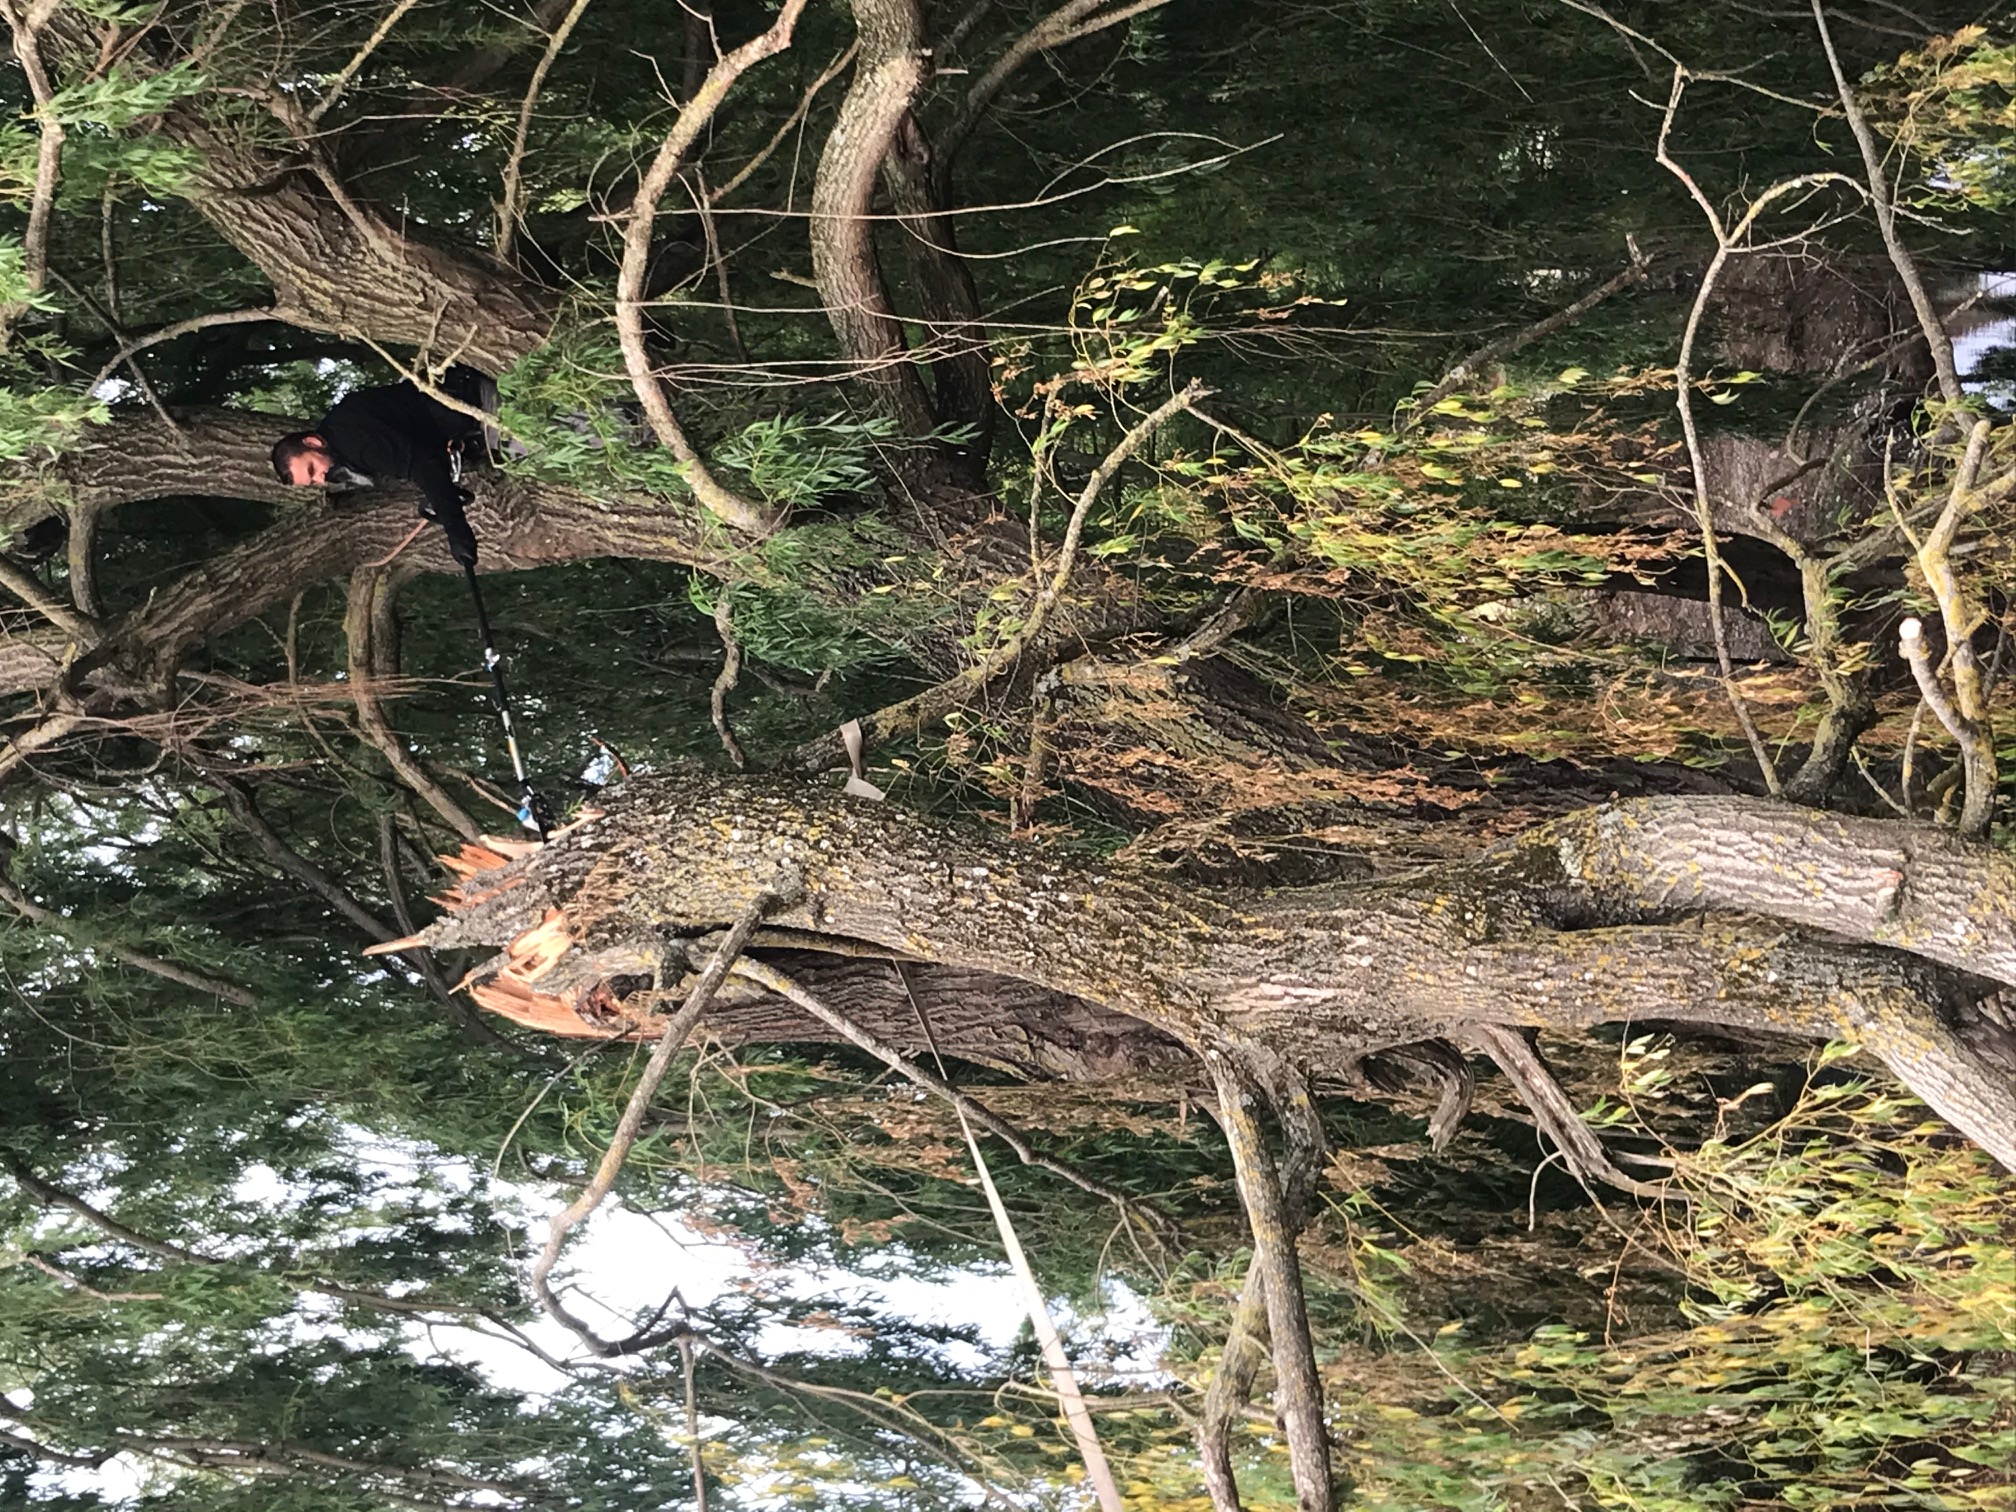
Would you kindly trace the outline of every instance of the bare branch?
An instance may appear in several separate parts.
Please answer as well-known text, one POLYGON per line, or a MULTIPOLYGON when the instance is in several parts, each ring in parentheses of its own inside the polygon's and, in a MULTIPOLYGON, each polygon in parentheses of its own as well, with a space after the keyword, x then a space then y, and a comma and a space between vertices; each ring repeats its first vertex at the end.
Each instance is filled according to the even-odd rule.
POLYGON ((1613 1163, 1595 1133, 1589 1128, 1525 1033, 1498 1025, 1477 1025, 1467 1036, 1496 1063, 1534 1115, 1538 1128, 1553 1142, 1569 1172, 1584 1184, 1600 1182, 1637 1196, 1659 1198, 1677 1194, 1627 1176, 1613 1163))
POLYGON ((709 203, 718 205, 750 178, 776 151, 779 146, 801 125, 817 95, 853 61, 859 49, 859 41, 849 44, 804 91, 798 104, 778 127, 768 141, 728 180, 708 196, 709 203))
POLYGON ((125 343, 101 368, 87 387, 87 392, 94 392, 122 365, 139 353, 151 347, 197 331, 221 326, 270 320, 285 321, 292 319, 289 313, 278 305, 208 313, 176 322, 125 343))
POLYGON ((1656 160, 1683 184, 1709 223, 1718 243, 1688 315, 1675 368, 1676 402, 1689 457, 1695 515, 1707 568, 1710 624, 1723 688, 1769 792, 1776 797, 1783 791, 1779 775, 1747 703, 1736 685, 1723 611, 1723 581, 1726 570, 1720 551, 1704 455, 1694 412, 1692 358, 1703 317, 1725 263, 1742 249, 1754 224, 1768 207, 1788 195, 1825 184, 1837 184, 1861 192, 1861 187, 1844 175, 1829 173, 1803 175, 1777 182, 1752 201, 1735 227, 1729 228, 1695 180, 1669 153, 1670 136, 1689 77, 1687 69, 1676 65, 1657 143, 1656 160))
MULTIPOLYGON (((26 0, 0 0, 0 15, 9 25, 14 53, 23 68, 36 109, 39 135, 36 170, 24 240, 24 272, 29 293, 41 293, 47 277, 49 232, 59 178, 65 131, 53 108, 55 93, 39 49, 40 31, 58 7, 59 0, 26 0)), ((0 344, 5 344, 7 327, 25 311, 18 305, 0 311, 0 344)))
POLYGON ((1321 1380, 1317 1372, 1297 1251, 1281 1177, 1254 1109, 1265 1098, 1258 1082, 1227 1050, 1211 1049, 1203 1055, 1216 1087, 1219 1115, 1232 1155, 1235 1178, 1253 1236, 1253 1269, 1262 1277, 1276 1379, 1276 1408, 1284 1424, 1300 1512, 1329 1512, 1334 1504, 1321 1380))
POLYGON ((649 359, 642 314, 644 283, 657 207, 698 136, 742 72, 788 47, 806 0, 787 0, 771 28, 718 59, 693 97, 684 103, 639 186, 625 223, 624 250, 618 277, 615 316, 626 368, 655 435, 684 466, 696 499, 732 527, 759 536, 775 528, 778 519, 772 510, 741 497, 715 479, 677 421, 649 359))
MULTIPOLYGON (((1961 752, 1964 792, 1960 832, 1972 839, 1984 839, 1992 822, 1996 788, 1996 764, 1991 740, 1979 725, 1966 717, 1948 696, 1932 663, 1920 620, 1908 616, 1899 626, 1900 652, 1910 666, 1926 707, 1955 740, 1961 752)), ((1949 646, 1949 651, 1958 653, 1959 646, 1949 646)))
POLYGON ((1822 0, 1812 0, 1813 15, 1846 119, 1857 144, 1866 172, 1866 189, 1889 258, 1907 292, 1928 345, 1943 399, 1950 405, 1960 405, 1966 398, 1957 370, 1951 339, 1918 271, 1915 260, 1897 232, 1891 190, 1876 141, 1841 65, 1829 28, 1822 0))
POLYGON ((89 646, 97 642, 102 628, 100 623, 62 603, 31 575, 4 558, 0 558, 0 585, 82 646, 89 646))
POLYGON ((938 173, 942 182, 959 150, 1012 76, 1037 54, 1075 42, 1166 4, 1169 0, 1126 0, 1102 11, 1112 0, 1069 0, 1018 37, 972 87, 954 119, 940 137, 938 173))
MULTIPOLYGON (((923 692, 881 710, 861 721, 864 749, 923 727, 960 707, 1017 662, 1027 648, 1034 643, 1071 576, 1081 533, 1092 509, 1112 476, 1175 415, 1211 393, 1195 380, 1140 420, 1104 458, 1076 499, 1051 579, 1038 590, 1018 629, 979 662, 923 692)), ((828 736, 794 751, 787 765, 823 765, 830 761, 836 743, 828 736)))
POLYGON ((194 1265, 218 1265, 224 1262, 130 1228, 79 1196, 43 1179, 14 1155, 0 1156, 9 1172, 24 1191, 45 1205, 69 1211, 84 1219, 104 1234, 162 1259, 194 1265))
POLYGON ((728 721, 726 707, 726 696, 737 685, 742 659, 742 650, 733 630, 730 600, 725 587, 717 592, 713 620, 723 646, 723 665, 710 690, 710 706, 714 727, 731 762, 738 771, 747 769, 747 759, 728 721))
POLYGON ((1999 782, 1994 746, 1988 681, 1971 641, 1983 617, 1951 566, 1951 550, 1961 523, 1983 502, 1975 486, 1993 425, 1982 419, 1973 426, 1938 519, 1922 539, 1912 532, 1885 477, 1892 512, 1900 531, 1914 548, 1916 561, 1941 614, 1953 677, 1953 695, 1950 702, 1931 662, 1918 619, 1909 617, 1900 626, 1900 650, 1911 667, 1927 706, 1954 737, 1960 749, 1965 785, 1961 832, 1972 839, 1984 838, 1992 821, 1999 782))
POLYGON ((704 1460, 695 1387, 695 1363, 692 1340, 682 1337, 677 1342, 683 1375, 685 1420, 694 1492, 694 1512, 707 1512, 707 1496, 704 1460))
POLYGON ((389 574, 382 569, 362 568, 351 576, 344 625, 348 650, 348 672, 360 726, 368 742, 381 753, 398 777, 465 840, 478 841, 483 832, 466 810, 447 793, 406 746, 383 712, 375 687, 380 678, 397 673, 389 633, 392 615, 389 574))
POLYGON ((1486 343, 1457 362, 1432 389, 1413 401, 1406 424, 1416 423, 1437 405, 1491 363, 1496 363, 1567 327, 1611 297, 1643 281, 1651 266, 1651 259, 1639 251, 1634 242, 1629 249, 1630 262, 1623 270, 1561 309, 1512 334, 1486 343))
POLYGON ((307 121, 317 123, 338 100, 351 81, 399 21, 417 4, 419 0, 398 0, 366 41, 337 75, 321 99, 307 111, 307 121))
POLYGON ((522 164, 528 135, 544 80, 591 0, 574 0, 565 16, 552 33, 523 98, 511 148, 503 175, 503 191, 499 206, 495 253, 500 262, 509 262, 519 217, 518 202, 521 185, 522 164))
POLYGON ((547 1240, 531 1271, 531 1285, 543 1308, 599 1353, 610 1354, 642 1348, 640 1339, 614 1342, 603 1340, 565 1308, 549 1287, 550 1274, 571 1231, 590 1216, 610 1192, 640 1130, 649 1107, 672 1062, 765 915, 777 900, 772 892, 760 892, 733 927, 722 937, 678 1012, 671 1017, 630 1098, 593 1177, 573 1203, 550 1220, 547 1240))

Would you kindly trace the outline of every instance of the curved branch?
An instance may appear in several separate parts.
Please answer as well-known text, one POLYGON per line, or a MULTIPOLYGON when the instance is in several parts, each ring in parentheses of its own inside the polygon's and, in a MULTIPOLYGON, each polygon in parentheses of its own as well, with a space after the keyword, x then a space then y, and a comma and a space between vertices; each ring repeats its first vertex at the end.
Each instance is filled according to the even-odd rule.
POLYGON ((140 352, 154 346, 197 331, 235 324, 291 320, 289 313, 277 305, 229 311, 211 312, 173 323, 125 343, 101 368, 87 387, 87 392, 94 392, 123 364, 140 352))
POLYGON ((974 85, 940 141, 939 186, 943 190, 950 165, 1010 78, 1037 54, 1075 42, 1168 3, 1168 0, 1125 0, 1102 12, 1112 0, 1069 0, 1014 41, 974 85))
POLYGON ((0 585, 81 646, 89 646, 98 640, 101 628, 96 621, 61 602, 30 574, 0 557, 0 585))
POLYGON ((672 410, 648 355, 642 314, 644 286, 657 207, 698 136, 742 72, 788 47, 805 0, 788 0, 770 29, 719 58, 691 99, 684 103, 639 186, 625 222, 624 249, 617 284, 615 318, 627 372, 655 436, 682 463, 696 498, 731 527, 759 536, 773 530, 778 522, 775 512, 743 498, 718 482, 689 441, 672 410))
POLYGON ((344 625, 348 654, 348 678, 363 734, 402 781, 466 841, 480 841, 482 831, 475 821, 432 777, 391 726, 377 697, 376 682, 397 670, 391 636, 393 615, 389 575, 382 569, 364 568, 351 575, 344 625))
POLYGON ((909 435, 926 435, 937 421, 889 299, 875 251, 871 210, 876 182, 923 77, 923 28, 918 0, 855 0, 853 7, 861 53, 854 78, 827 139, 815 177, 808 233, 815 279, 843 359, 853 367, 875 410, 909 435))
POLYGON ((546 76, 591 0, 572 0, 570 8, 551 35, 523 98, 513 139, 503 176, 503 191, 498 210, 498 228, 495 240, 495 255, 500 262, 509 263, 517 224, 523 157, 538 97, 546 76))

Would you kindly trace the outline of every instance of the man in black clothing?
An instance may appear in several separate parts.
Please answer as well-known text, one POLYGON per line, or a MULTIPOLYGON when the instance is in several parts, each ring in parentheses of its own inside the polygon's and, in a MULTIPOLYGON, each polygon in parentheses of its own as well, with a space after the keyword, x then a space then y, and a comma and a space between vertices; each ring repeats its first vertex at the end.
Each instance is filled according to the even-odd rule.
MULTIPOLYGON (((422 493, 421 515, 442 525, 451 554, 459 563, 474 566, 478 549, 464 509, 473 496, 457 482, 460 455, 482 456, 485 442, 480 423, 424 394, 409 381, 397 384, 355 390, 333 406, 313 430, 286 435, 273 447, 272 464, 279 481, 296 486, 369 486, 397 481, 411 482, 422 493)), ((440 390, 473 407, 485 408, 494 388, 483 374, 459 365, 445 373, 440 390)))

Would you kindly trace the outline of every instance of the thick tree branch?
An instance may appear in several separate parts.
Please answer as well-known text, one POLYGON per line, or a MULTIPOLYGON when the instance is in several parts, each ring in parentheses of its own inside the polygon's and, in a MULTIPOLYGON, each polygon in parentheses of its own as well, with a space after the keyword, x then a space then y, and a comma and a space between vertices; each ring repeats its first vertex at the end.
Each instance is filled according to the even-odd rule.
MULTIPOLYGON (((1969 996, 1947 967, 2016 982, 2016 863, 1924 827, 1832 818, 1760 800, 1642 799, 1569 816, 1471 862, 1375 885, 1225 895, 921 820, 895 809, 787 784, 684 776, 668 781, 634 780, 608 815, 490 878, 482 900, 455 909, 413 941, 441 946, 528 944, 593 938, 605 943, 519 980, 518 999, 555 1025, 588 1016, 608 974, 653 945, 621 920, 646 917, 669 929, 713 929, 738 916, 759 879, 787 861, 805 872, 805 892, 773 924, 855 949, 863 944, 1067 994, 1175 1037, 1199 1052, 1229 1043, 1267 1045, 1312 1074, 1350 1075, 1367 1049, 1462 1035, 1478 1023, 1573 1031, 1620 1019, 1656 1019, 1813 1039, 1849 1037, 1926 1080, 1912 1046, 1955 1048, 1932 1035, 1943 1013, 1969 996)), ((1940 1111, 2016 1168, 2016 1109, 1977 1061, 1951 1066, 1950 1085, 1980 1096, 1940 1111)))
POLYGON ((860 55, 854 77, 823 150, 814 182, 809 233, 814 276, 843 357, 876 411, 912 437, 928 434, 937 420, 888 297, 875 250, 870 212, 878 176, 923 78, 923 32, 919 0, 853 0, 860 55))

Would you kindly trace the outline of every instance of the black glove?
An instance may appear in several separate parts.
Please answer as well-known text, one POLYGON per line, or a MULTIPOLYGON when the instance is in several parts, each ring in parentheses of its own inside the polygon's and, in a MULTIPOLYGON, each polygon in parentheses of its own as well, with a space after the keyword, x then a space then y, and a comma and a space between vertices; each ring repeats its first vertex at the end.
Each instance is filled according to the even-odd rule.
POLYGON ((474 497, 470 491, 456 487, 453 501, 423 499, 419 511, 422 517, 439 523, 443 528, 451 555, 460 563, 473 567, 477 561, 477 542, 464 510, 474 497))

